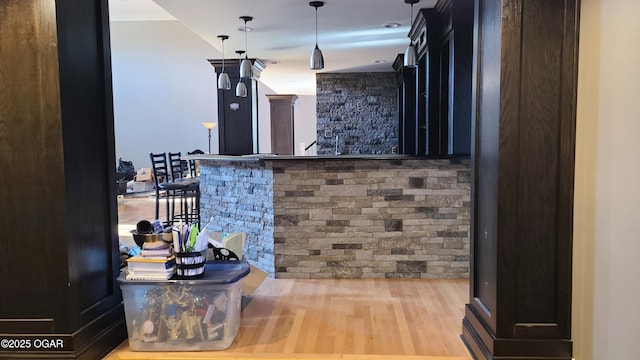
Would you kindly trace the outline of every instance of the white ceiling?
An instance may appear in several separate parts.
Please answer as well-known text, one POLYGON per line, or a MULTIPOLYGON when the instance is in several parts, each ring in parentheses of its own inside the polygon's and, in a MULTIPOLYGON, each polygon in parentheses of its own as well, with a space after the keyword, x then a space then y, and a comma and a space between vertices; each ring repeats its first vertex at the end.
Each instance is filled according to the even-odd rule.
MULTIPOLYGON (((240 16, 248 15, 255 18, 246 25, 254 30, 247 33, 249 57, 262 59, 267 66, 261 75, 261 81, 278 93, 304 95, 315 94, 315 71, 309 69, 309 56, 315 44, 315 10, 307 0, 110 0, 110 21, 178 21, 219 50, 222 46, 216 35, 225 34, 231 36, 225 43, 225 58, 236 58, 235 50, 244 49, 244 33, 237 29, 245 26, 240 16)), ((410 6, 402 0, 328 0, 318 11, 318 43, 324 55, 325 69, 319 72, 333 72, 392 71, 392 64, 397 55, 403 52, 409 42, 407 37, 410 27, 410 6), (399 23, 399 28, 385 28, 388 23, 399 23), (376 60, 385 60, 383 64, 375 64, 376 60)), ((433 7, 437 0, 421 0, 414 8, 414 17, 419 8, 433 7)))

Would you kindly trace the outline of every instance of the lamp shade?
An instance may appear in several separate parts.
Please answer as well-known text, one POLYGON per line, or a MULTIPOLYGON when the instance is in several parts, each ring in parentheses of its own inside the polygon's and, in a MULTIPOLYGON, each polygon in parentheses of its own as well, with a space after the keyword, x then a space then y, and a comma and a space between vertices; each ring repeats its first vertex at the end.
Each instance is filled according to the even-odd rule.
POLYGON ((243 80, 239 81, 236 87, 236 96, 239 97, 247 97, 247 89, 246 85, 241 81, 243 80))
POLYGON ((250 60, 246 58, 245 58, 241 61, 240 68, 240 78, 244 79, 245 78, 251 78, 252 76, 252 64, 250 60))
POLYGON ((218 89, 226 90, 230 90, 232 85, 229 77, 228 74, 223 72, 219 75, 218 80, 218 89))
POLYGON ((404 66, 407 67, 416 67, 417 65, 417 56, 414 45, 410 45, 406 48, 404 56, 404 66))
POLYGON ((312 51, 312 53, 310 59, 310 68, 313 70, 317 70, 324 69, 324 60, 322 52, 319 48, 317 43, 315 47, 312 51))
POLYGON ((214 128, 217 124, 218 123, 210 122, 202 122, 202 124, 206 129, 210 130, 214 128))

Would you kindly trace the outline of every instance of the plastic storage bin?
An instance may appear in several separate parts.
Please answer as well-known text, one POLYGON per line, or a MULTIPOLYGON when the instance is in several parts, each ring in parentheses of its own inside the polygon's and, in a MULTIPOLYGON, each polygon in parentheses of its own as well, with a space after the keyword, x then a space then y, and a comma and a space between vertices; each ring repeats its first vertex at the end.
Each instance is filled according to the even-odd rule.
POLYGON ((247 262, 216 262, 205 264, 205 274, 199 279, 153 281, 147 280, 126 280, 124 273, 119 276, 118 281, 122 290, 129 345, 132 351, 182 351, 223 350, 230 346, 239 331, 242 294, 242 279, 250 272, 247 262))

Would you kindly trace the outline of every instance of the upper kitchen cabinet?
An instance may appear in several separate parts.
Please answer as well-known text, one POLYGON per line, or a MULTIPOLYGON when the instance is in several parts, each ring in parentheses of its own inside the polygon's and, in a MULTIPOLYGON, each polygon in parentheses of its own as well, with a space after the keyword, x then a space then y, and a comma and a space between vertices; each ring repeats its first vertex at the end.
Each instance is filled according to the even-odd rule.
POLYGON ((471 145, 473 45, 473 1, 469 0, 443 0, 438 2, 434 8, 421 9, 414 20, 409 36, 415 47, 418 57, 418 66, 415 68, 403 67, 402 54, 394 64, 397 73, 400 110, 399 125, 401 130, 399 141, 400 151, 406 154, 414 154, 436 156, 459 155, 469 155, 471 145))

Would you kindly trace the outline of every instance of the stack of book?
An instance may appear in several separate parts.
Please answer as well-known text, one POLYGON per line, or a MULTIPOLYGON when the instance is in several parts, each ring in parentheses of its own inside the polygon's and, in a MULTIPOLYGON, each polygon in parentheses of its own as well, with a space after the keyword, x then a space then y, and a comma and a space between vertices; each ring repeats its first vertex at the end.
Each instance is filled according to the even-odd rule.
POLYGON ((172 249, 169 244, 162 242, 155 243, 144 243, 141 254, 131 257, 127 259, 127 271, 126 280, 166 280, 172 277, 175 272, 175 257, 172 249))

